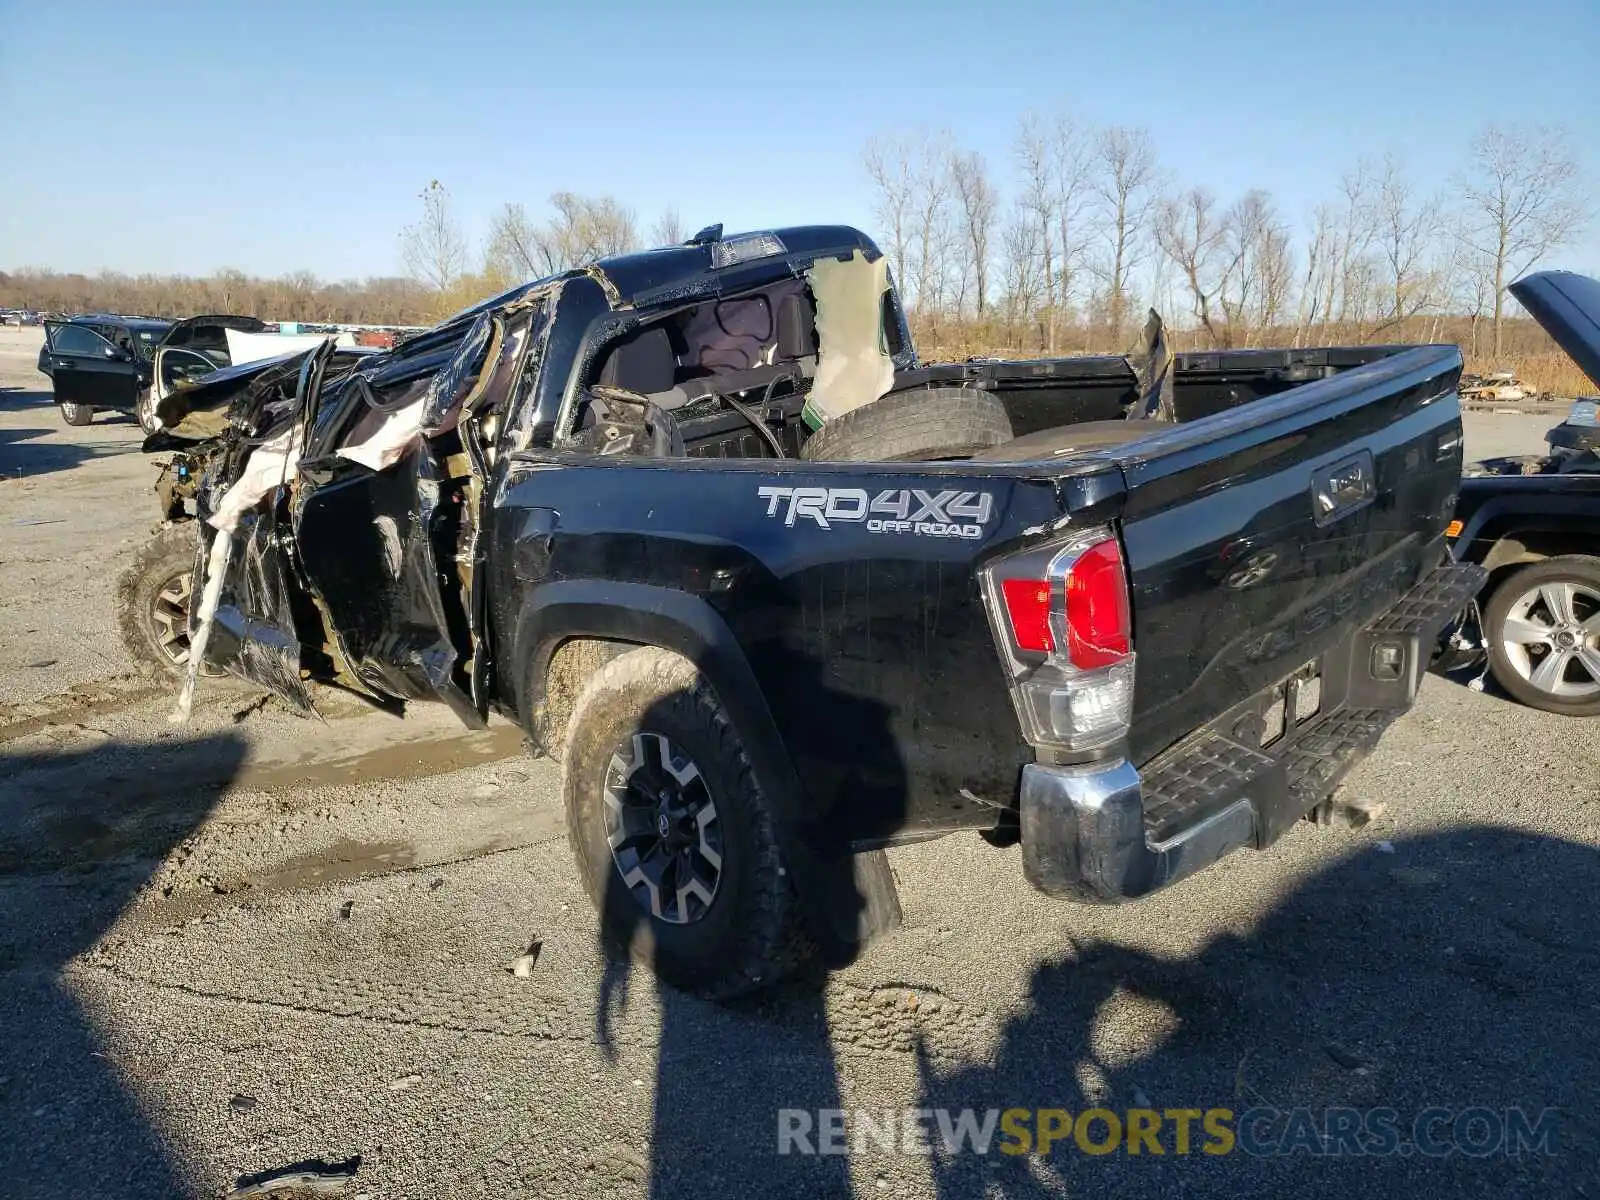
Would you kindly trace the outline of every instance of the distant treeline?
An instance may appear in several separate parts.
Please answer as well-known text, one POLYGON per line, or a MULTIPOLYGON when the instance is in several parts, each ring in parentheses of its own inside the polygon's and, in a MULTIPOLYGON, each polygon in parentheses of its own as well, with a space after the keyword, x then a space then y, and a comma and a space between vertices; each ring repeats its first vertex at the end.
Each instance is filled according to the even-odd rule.
POLYGON ((409 278, 374 278, 361 281, 324 282, 305 271, 274 278, 255 277, 225 269, 204 277, 103 272, 92 276, 39 269, 0 272, 0 307, 71 313, 101 311, 164 317, 184 316, 210 312, 250 314, 266 319, 338 324, 427 325, 437 318, 438 295, 431 289, 409 278))

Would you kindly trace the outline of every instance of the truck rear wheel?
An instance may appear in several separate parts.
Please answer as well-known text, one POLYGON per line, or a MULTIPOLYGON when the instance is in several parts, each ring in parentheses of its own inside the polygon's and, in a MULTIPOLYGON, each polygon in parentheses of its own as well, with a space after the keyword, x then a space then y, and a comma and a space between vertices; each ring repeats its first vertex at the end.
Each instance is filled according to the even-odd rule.
POLYGON ((804 954, 796 901, 780 857, 773 818, 734 725, 707 681, 687 659, 653 646, 628 652, 599 668, 574 705, 564 759, 564 794, 569 838, 587 892, 599 910, 605 937, 645 961, 669 984, 710 998, 725 998, 770 985, 795 970, 804 954))
POLYGON ((1562 554, 1514 571, 1494 590, 1484 613, 1484 629, 1492 671, 1497 682, 1518 701, 1544 711, 1575 716, 1600 715, 1600 557, 1562 554))
POLYGON ((964 458, 1012 439, 1012 427, 1002 401, 992 393, 975 388, 941 387, 896 392, 829 420, 807 438, 801 449, 801 458, 811 461, 932 461, 964 458))
POLYGON ((86 426, 92 421, 95 411, 94 407, 89 405, 70 402, 61 402, 59 406, 62 419, 66 425, 76 427, 86 426))

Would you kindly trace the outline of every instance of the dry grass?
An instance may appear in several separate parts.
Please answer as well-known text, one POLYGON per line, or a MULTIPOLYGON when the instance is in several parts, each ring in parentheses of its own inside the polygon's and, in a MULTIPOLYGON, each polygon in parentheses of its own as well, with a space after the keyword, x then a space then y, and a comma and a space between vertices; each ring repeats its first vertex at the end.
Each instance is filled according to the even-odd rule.
POLYGON ((1571 397, 1594 394, 1599 390, 1565 353, 1553 352, 1506 356, 1498 361, 1487 358, 1468 358, 1466 370, 1471 373, 1486 374, 1496 371, 1512 370, 1521 382, 1541 393, 1549 393, 1557 397, 1571 397))
MULTIPOLYGON (((1503 341, 1505 352, 1497 359, 1483 352, 1490 338, 1487 322, 1474 324, 1465 318, 1417 318, 1400 328, 1387 328, 1376 340, 1393 343, 1456 343, 1462 348, 1468 373, 1486 374, 1510 370, 1529 387, 1560 398, 1596 394, 1600 389, 1528 318, 1512 318, 1505 323, 1503 341)), ((1048 356, 1033 329, 997 322, 955 322, 947 319, 929 324, 913 318, 913 332, 924 361, 957 361, 973 356, 1015 359, 1048 356)), ((1124 353, 1127 348, 1110 349, 1113 340, 1105 330, 1073 326, 1059 330, 1056 355, 1124 353)), ((1357 345, 1368 341, 1359 327, 1331 326, 1313 329, 1301 340, 1304 345, 1357 345)), ((1252 348, 1294 345, 1293 329, 1258 330, 1250 340, 1252 348)), ((1174 329, 1170 331, 1176 350, 1208 349, 1197 330, 1174 329)))

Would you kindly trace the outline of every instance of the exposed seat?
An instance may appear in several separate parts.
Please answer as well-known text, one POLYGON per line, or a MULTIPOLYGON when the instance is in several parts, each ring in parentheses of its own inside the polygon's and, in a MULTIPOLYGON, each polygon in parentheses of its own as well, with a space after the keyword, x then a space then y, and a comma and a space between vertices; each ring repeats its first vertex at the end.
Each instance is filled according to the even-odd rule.
POLYGON ((1171 422, 1158 420, 1111 420, 1086 422, 1041 430, 983 450, 971 456, 972 460, 1011 462, 1034 461, 1117 447, 1149 436, 1176 428, 1171 422))
POLYGON ((645 330, 618 344, 608 355, 595 382, 644 394, 668 412, 709 396, 737 394, 764 387, 777 380, 808 378, 815 374, 818 348, 810 301, 800 292, 791 292, 779 301, 771 330, 771 363, 738 369, 723 369, 713 374, 673 383, 676 359, 668 332, 661 327, 645 330))
POLYGON ((677 360, 668 331, 659 325, 640 330, 615 344, 610 350, 596 378, 596 383, 645 395, 668 391, 674 386, 677 360))

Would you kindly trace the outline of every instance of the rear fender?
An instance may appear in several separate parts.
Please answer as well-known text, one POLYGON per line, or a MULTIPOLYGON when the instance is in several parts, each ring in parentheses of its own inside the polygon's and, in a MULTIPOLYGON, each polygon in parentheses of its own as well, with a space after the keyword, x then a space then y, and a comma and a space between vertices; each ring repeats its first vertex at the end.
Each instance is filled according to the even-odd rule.
POLYGON ((751 666, 726 622, 709 604, 690 594, 656 586, 593 580, 567 580, 542 584, 532 591, 518 615, 514 636, 515 661, 527 665, 520 673, 519 711, 530 737, 539 738, 550 658, 561 643, 572 638, 593 638, 665 648, 688 658, 708 680, 735 723, 757 779, 775 814, 782 851, 823 957, 835 965, 850 961, 867 939, 898 924, 899 911, 891 880, 876 854, 859 863, 828 839, 805 808, 803 789, 751 666))

